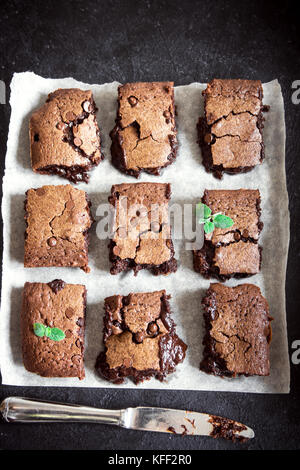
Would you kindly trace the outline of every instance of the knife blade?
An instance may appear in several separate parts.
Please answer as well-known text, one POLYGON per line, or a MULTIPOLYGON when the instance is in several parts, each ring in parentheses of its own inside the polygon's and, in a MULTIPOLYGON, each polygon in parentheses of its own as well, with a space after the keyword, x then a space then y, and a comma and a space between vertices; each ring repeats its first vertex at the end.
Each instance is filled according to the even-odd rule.
POLYGON ((230 419, 209 414, 184 410, 149 407, 137 407, 124 410, 123 417, 123 427, 133 429, 160 432, 166 432, 183 435, 192 435, 217 437, 221 437, 232 440, 246 440, 254 437, 254 431, 249 427, 230 419))
POLYGON ((128 429, 159 432, 164 432, 183 435, 206 436, 217 438, 221 437, 226 439, 243 441, 254 437, 254 432, 251 428, 233 420, 205 413, 184 410, 152 407, 140 407, 115 410, 110 410, 71 404, 65 404, 38 400, 20 397, 8 397, 0 404, 0 413, 7 422, 90 422, 106 424, 113 424, 128 429))

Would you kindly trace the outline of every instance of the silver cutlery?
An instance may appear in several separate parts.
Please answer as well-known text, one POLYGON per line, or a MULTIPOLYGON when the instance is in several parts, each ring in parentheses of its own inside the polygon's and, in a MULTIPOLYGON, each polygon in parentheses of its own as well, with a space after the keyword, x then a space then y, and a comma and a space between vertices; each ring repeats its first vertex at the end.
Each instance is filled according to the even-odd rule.
POLYGON ((24 423, 45 422, 87 422, 105 424, 111 424, 128 429, 161 432, 167 432, 175 434, 201 436, 222 437, 226 439, 243 441, 254 437, 254 431, 250 428, 233 420, 204 413, 183 410, 151 407, 140 407, 115 410, 110 410, 78 405, 57 403, 19 397, 8 397, 0 404, 0 412, 6 422, 20 422, 24 423))

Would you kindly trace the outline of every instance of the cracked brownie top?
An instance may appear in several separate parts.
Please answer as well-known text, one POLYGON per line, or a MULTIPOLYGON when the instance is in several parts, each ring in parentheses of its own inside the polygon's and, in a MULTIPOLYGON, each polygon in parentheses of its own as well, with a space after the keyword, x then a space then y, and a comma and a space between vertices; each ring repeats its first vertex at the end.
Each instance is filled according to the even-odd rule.
POLYGON ((222 172, 235 173, 248 171, 256 165, 261 163, 264 156, 264 148, 262 135, 263 121, 263 112, 268 109, 262 105, 263 91, 261 81, 243 80, 226 80, 214 79, 208 84, 206 89, 203 93, 204 99, 205 119, 201 118, 198 125, 199 137, 199 142, 202 148, 203 161, 207 171, 213 171, 216 177, 222 177, 222 172))
MULTIPOLYGON (((108 200, 114 207, 114 218, 112 246, 112 251, 113 261, 117 258, 120 260, 131 260, 134 264, 133 268, 144 265, 152 265, 159 266, 173 258, 174 251, 171 239, 171 232, 169 222, 168 207, 171 191, 169 184, 151 183, 136 183, 134 184, 121 184, 112 186, 111 195, 108 200)), ((119 262, 120 270, 121 266, 119 262)))
POLYGON ((218 120, 230 115, 230 114, 235 115, 245 113, 256 116, 261 112, 261 102, 263 95, 263 93, 261 81, 234 79, 214 79, 208 84, 204 93, 205 97, 205 115, 208 124, 212 124, 218 120))
POLYGON ((204 246, 199 250, 194 251, 194 269, 207 277, 214 276, 221 280, 234 276, 237 277, 245 277, 259 272, 261 263, 261 249, 258 243, 259 236, 264 224, 260 220, 261 209, 260 208, 260 195, 259 190, 237 189, 239 190, 205 190, 202 202, 210 208, 213 214, 221 213, 229 217, 233 220, 233 225, 229 228, 220 228, 216 227, 213 231, 204 235, 204 246))
POLYGON ((171 163, 176 156, 177 145, 175 119, 173 82, 161 82, 143 83, 129 83, 119 87, 118 96, 119 104, 116 125, 111 134, 112 140, 112 156, 114 165, 123 171, 137 177, 142 169, 155 174, 159 174, 160 169, 171 163))
POLYGON ((23 304, 21 316, 23 362, 27 370, 45 377, 75 377, 84 378, 84 326, 86 299, 86 290, 84 285, 67 284, 61 280, 56 280, 47 284, 43 283, 25 283, 23 293, 23 304), (64 338, 58 341, 45 336, 36 336, 34 329, 35 322, 47 327, 58 328, 64 333, 64 338))
POLYGON ((257 286, 250 284, 246 284, 230 287, 217 283, 211 284, 203 300, 206 333, 203 343, 205 345, 203 359, 200 366, 201 370, 215 375, 228 376, 234 376, 238 374, 251 375, 269 375, 270 366, 269 355, 269 344, 271 340, 271 320, 268 303, 257 286))
POLYGON ((33 170, 42 173, 57 174, 68 179, 73 182, 82 181, 88 182, 87 171, 99 163, 102 158, 100 148, 100 134, 96 118, 96 107, 91 90, 84 91, 79 89, 59 89, 49 95, 47 101, 43 106, 32 114, 30 122, 31 160, 33 170))
POLYGON ((221 228, 215 228, 213 232, 209 233, 205 233, 205 239, 211 241, 214 245, 223 244, 227 244, 231 242, 238 241, 239 235, 246 239, 258 240, 262 225, 259 219, 260 215, 260 190, 239 189, 237 190, 205 190, 202 202, 211 208, 213 214, 220 213, 225 214, 232 219, 234 223, 232 227, 223 229, 221 228))
POLYGON ((24 263, 25 267, 77 266, 88 272, 88 237, 87 233, 92 223, 92 218, 90 212, 90 204, 87 198, 85 191, 76 189, 69 185, 62 185, 60 186, 44 186, 40 188, 28 190, 26 194, 25 209, 26 230, 25 235, 25 254, 24 263))
POLYGON ((132 293, 127 296, 116 295, 105 299, 104 336, 105 351, 98 358, 96 367, 103 377, 120 384, 126 376, 132 376, 136 383, 148 377, 155 376, 161 380, 169 373, 173 371, 176 365, 185 358, 186 345, 175 335, 175 325, 170 316, 170 311, 167 293, 163 290, 149 293, 132 293))

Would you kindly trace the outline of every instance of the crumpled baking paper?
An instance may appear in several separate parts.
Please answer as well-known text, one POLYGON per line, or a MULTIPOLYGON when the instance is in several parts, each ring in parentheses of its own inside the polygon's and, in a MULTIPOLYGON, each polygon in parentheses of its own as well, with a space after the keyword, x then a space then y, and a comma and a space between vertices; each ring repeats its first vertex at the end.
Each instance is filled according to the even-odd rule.
POLYGON ((202 166, 200 149, 197 143, 196 124, 203 107, 202 91, 206 84, 195 83, 175 88, 179 149, 176 161, 164 171, 161 178, 143 173, 139 181, 171 182, 172 188, 172 201, 181 204, 199 201, 205 189, 220 189, 257 188, 261 191, 263 229, 260 240, 263 250, 262 270, 259 274, 243 280, 229 280, 226 285, 250 282, 259 286, 269 303, 272 317, 273 337, 271 345, 271 374, 267 377, 240 377, 232 379, 224 379, 208 375, 199 371, 199 365, 202 355, 202 343, 204 332, 201 299, 210 282, 193 271, 192 252, 185 249, 185 240, 175 240, 175 253, 180 265, 176 274, 156 277, 143 270, 135 278, 132 272, 113 276, 109 272, 110 264, 108 258, 107 240, 99 240, 96 234, 97 217, 91 234, 90 253, 91 272, 87 274, 76 268, 24 268, 23 263, 24 232, 25 228, 23 203, 26 190, 48 184, 68 184, 67 180, 55 176, 34 174, 30 166, 28 127, 30 115, 38 107, 44 103, 48 93, 58 88, 78 87, 92 90, 99 110, 97 116, 101 130, 103 152, 106 159, 92 172, 89 184, 80 183, 76 186, 87 191, 92 200, 94 216, 99 204, 107 201, 111 186, 117 183, 137 181, 117 171, 110 163, 110 144, 109 131, 113 128, 116 115, 118 82, 92 86, 70 78, 60 79, 46 79, 29 72, 14 74, 11 84, 11 112, 3 188, 2 212, 4 224, 4 242, 1 313, 0 322, 0 361, 3 384, 31 386, 118 387, 223 391, 271 393, 289 393, 289 362, 287 340, 285 297, 285 282, 289 235, 289 217, 285 170, 285 133, 284 104, 280 86, 277 80, 264 84, 264 103, 270 106, 270 110, 266 115, 264 134, 266 156, 264 162, 249 173, 237 175, 225 175, 221 182, 206 172, 202 166), (102 323, 104 298, 111 295, 159 290, 163 288, 172 296, 171 305, 179 336, 188 344, 187 358, 163 384, 153 378, 137 386, 130 381, 122 385, 115 386, 97 376, 94 371, 96 356, 102 348, 102 323), (87 300, 86 349, 85 364, 87 377, 82 381, 72 378, 43 378, 26 371, 22 364, 20 337, 20 315, 22 288, 25 282, 48 282, 58 277, 69 283, 81 283, 86 285, 88 292, 87 300))

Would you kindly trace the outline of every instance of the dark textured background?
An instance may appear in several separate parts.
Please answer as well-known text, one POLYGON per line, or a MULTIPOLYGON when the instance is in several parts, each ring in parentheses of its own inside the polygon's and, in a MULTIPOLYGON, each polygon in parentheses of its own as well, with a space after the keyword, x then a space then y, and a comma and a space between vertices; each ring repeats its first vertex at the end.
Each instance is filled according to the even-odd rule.
MULTIPOLYGON (((299 220, 300 105, 291 104, 292 82, 300 78, 300 39, 296 9, 291 2, 243 0, 235 1, 158 0, 145 2, 132 0, 90 1, 2 1, 0 20, 0 79, 5 81, 9 94, 9 85, 13 72, 31 70, 45 77, 63 77, 70 76, 83 81, 93 83, 137 81, 174 80, 177 85, 198 81, 205 82, 215 77, 261 79, 264 83, 277 77, 283 89, 286 111, 287 143, 286 164, 291 216, 291 237, 287 278, 287 310, 290 354, 292 341, 300 338, 299 242, 297 235, 299 220)), ((270 395, 194 392, 52 388, 21 388, 0 386, 0 400, 9 395, 20 395, 110 408, 143 405, 184 408, 224 415, 246 423, 255 429, 256 438, 242 447, 250 449, 295 449, 300 447, 300 408, 299 403, 300 381, 300 365, 291 365, 291 393, 287 395, 270 395)), ((137 432, 99 425, 56 424, 22 425, 0 423, 0 449, 239 449, 240 445, 220 440, 137 432)), ((3 173, 10 108, 0 104, 0 138, 1 168, 3 173)))

